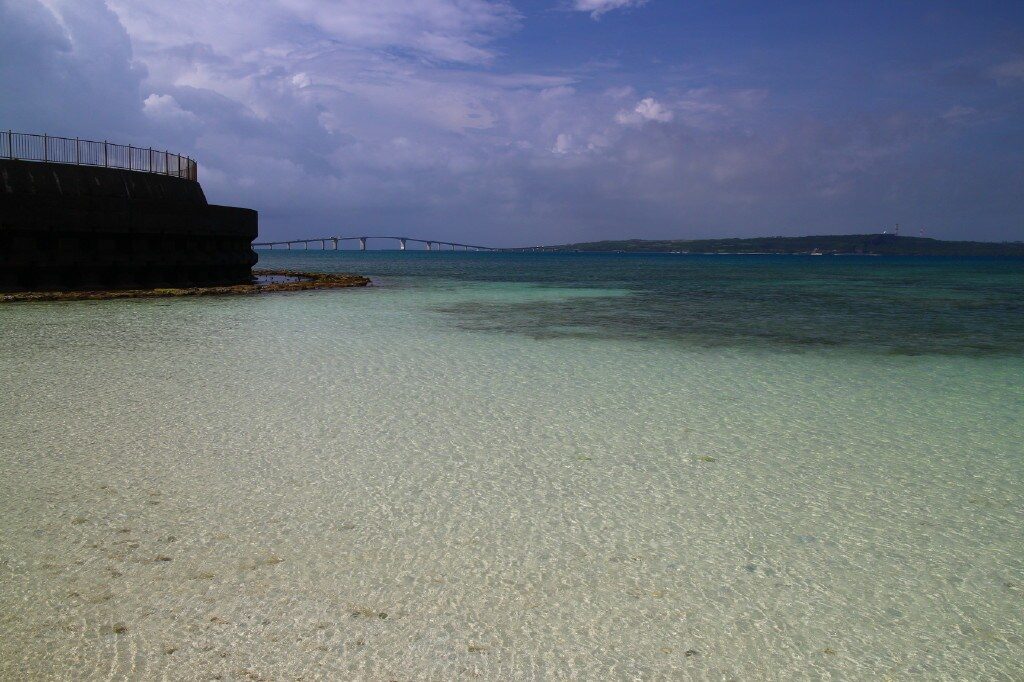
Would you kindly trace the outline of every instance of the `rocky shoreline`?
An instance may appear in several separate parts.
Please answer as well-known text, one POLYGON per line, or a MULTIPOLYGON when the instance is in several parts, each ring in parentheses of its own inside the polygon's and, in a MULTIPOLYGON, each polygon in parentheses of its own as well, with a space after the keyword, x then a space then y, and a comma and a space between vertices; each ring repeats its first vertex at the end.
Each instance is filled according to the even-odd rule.
POLYGON ((150 298, 231 295, 246 295, 369 286, 372 280, 359 275, 320 273, 285 270, 254 270, 254 276, 272 276, 293 278, 297 281, 243 284, 238 285, 200 287, 78 291, 33 291, 0 293, 0 303, 9 302, 100 300, 130 298, 150 298))

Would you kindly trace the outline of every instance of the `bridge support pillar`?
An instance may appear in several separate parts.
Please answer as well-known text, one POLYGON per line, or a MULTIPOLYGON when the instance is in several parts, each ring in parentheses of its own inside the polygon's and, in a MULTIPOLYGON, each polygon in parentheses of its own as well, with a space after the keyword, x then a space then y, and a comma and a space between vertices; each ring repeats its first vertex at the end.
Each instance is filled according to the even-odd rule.
POLYGON ((288 249, 289 250, 291 250, 292 246, 292 243, 290 242, 287 243, 288 249))
POLYGON ((405 249, 406 251, 406 239, 404 238, 400 238, 402 239, 399 239, 400 250, 404 251, 405 249))
POLYGON ((337 238, 333 238, 333 248, 334 250, 338 250, 338 247, 339 241, 337 238))
POLYGON ((366 248, 366 244, 367 238, 365 237, 361 237, 359 238, 360 250, 365 252, 366 248))
POLYGON ((429 241, 427 241, 426 244, 426 249, 427 251, 431 251, 433 250, 432 245, 433 244, 429 241))
POLYGON ((308 249, 309 242, 305 240, 304 245, 305 250, 309 250, 308 249))

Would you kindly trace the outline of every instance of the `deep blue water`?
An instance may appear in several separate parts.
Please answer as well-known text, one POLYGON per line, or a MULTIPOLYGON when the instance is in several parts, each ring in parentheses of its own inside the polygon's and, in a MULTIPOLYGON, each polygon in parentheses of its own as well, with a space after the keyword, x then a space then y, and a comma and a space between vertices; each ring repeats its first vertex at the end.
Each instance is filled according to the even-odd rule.
POLYGON ((666 339, 699 346, 755 345, 778 349, 852 349, 861 352, 908 355, 941 354, 1024 356, 1024 259, 767 256, 715 256, 668 254, 564 254, 385 251, 260 251, 260 266, 366 274, 382 287, 453 286, 470 282, 505 282, 526 286, 574 287, 610 290, 609 295, 533 300, 484 300, 437 307, 457 325, 467 329, 525 334, 540 338, 580 336, 631 339, 666 339))

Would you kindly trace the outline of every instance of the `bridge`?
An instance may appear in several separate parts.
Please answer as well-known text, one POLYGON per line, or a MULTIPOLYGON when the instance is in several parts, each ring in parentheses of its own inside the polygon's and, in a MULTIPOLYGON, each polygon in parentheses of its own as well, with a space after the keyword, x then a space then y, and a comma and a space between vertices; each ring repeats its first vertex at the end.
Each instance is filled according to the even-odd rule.
POLYGON ((400 250, 406 250, 408 243, 415 243, 424 244, 427 251, 440 250, 447 246, 453 251, 461 249, 467 251, 499 251, 504 249, 492 247, 436 240, 430 240, 397 236, 360 236, 356 237, 330 236, 307 239, 298 239, 278 241, 255 242, 251 245, 255 248, 268 248, 283 247, 290 250, 295 245, 303 245, 304 249, 308 250, 310 244, 320 244, 321 250, 327 250, 328 244, 332 244, 333 250, 338 250, 340 242, 349 241, 358 241, 360 250, 365 251, 368 239, 396 240, 400 250))

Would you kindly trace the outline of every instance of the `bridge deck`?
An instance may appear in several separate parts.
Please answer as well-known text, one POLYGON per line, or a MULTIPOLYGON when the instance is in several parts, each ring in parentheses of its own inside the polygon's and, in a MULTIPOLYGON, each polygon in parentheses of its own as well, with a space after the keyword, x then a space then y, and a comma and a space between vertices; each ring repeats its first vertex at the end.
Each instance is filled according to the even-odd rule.
POLYGON ((460 248, 467 250, 492 251, 502 250, 495 247, 468 244, 432 239, 425 239, 397 236, 389 236, 369 235, 367 236, 332 236, 313 238, 258 242, 252 244, 253 248, 267 247, 272 249, 276 246, 284 246, 290 249, 293 244, 304 244, 308 250, 309 243, 321 243, 321 250, 326 250, 328 242, 332 244, 334 251, 338 249, 339 242, 348 241, 360 241, 360 250, 366 250, 366 241, 372 239, 394 240, 398 242, 401 250, 405 250, 405 246, 407 242, 425 244, 428 250, 433 250, 434 246, 440 247, 447 246, 454 250, 460 248))

